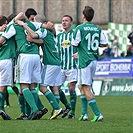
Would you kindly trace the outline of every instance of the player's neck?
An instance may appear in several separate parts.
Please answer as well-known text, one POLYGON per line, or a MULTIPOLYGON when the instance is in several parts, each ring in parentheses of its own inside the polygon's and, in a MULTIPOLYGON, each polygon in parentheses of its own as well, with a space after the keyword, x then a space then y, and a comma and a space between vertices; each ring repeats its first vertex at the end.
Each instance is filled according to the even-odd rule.
POLYGON ((82 23, 91 23, 91 21, 85 21, 82 23))
POLYGON ((83 21, 83 23, 90 22, 92 22, 85 19, 87 18, 84 18, 83 21))
POLYGON ((64 29, 64 32, 68 33, 71 29, 72 28, 67 28, 69 29, 64 29))

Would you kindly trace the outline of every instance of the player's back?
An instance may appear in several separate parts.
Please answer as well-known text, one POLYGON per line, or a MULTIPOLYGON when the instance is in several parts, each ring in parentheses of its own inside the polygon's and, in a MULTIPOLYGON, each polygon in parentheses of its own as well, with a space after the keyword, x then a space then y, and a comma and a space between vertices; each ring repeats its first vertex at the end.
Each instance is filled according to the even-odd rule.
POLYGON ((47 65, 56 65, 60 66, 60 60, 58 51, 57 47, 56 40, 53 33, 49 30, 44 28, 41 28, 43 41, 44 43, 42 47, 43 53, 43 63, 47 65))
POLYGON ((80 25, 76 28, 76 32, 80 32, 80 39, 81 39, 80 43, 78 47, 79 47, 78 51, 79 57, 80 67, 86 67, 91 61, 99 59, 98 58, 98 51, 100 39, 101 29, 92 23, 91 22, 87 22, 85 23, 84 23, 80 25))
MULTIPOLYGON (((27 34, 28 34, 26 30, 25 31, 24 27, 17 25, 13 26, 15 27, 16 33, 15 38, 18 49, 18 53, 33 54, 39 54, 39 50, 37 44, 36 44, 32 42, 28 42, 26 39, 27 34)), ((36 28, 34 24, 29 21, 25 21, 26 24, 34 31, 36 31, 36 28)))

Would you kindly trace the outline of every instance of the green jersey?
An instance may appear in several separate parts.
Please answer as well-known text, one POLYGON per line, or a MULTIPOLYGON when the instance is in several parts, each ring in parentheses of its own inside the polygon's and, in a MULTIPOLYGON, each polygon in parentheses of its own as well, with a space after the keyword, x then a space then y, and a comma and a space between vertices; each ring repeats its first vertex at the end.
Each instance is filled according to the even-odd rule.
MULTIPOLYGON (((26 40, 27 32, 24 28, 23 26, 20 26, 13 23, 12 23, 8 25, 6 29, 5 34, 3 36, 8 39, 13 36, 15 36, 15 40, 17 45, 18 54, 22 53, 25 54, 39 54, 39 50, 38 45, 32 42, 29 42, 26 40)), ((25 21, 25 22, 33 31, 37 31, 35 30, 37 29, 35 25, 29 21, 25 21)))
POLYGON ((73 36, 74 31, 72 28, 68 33, 64 32, 59 33, 56 38, 59 52, 60 56, 62 69, 68 70, 73 69, 77 68, 76 67, 76 61, 77 60, 73 59, 73 54, 77 52, 77 48, 74 48, 71 44, 71 43, 73 36), (63 48, 62 46, 63 42, 64 44, 66 40, 68 44, 69 41, 70 45, 70 46, 66 48, 63 48))
MULTIPOLYGON (((0 60, 8 59, 13 58, 16 56, 16 50, 14 37, 11 38, 6 41, 1 45, 0 46, 0 60)), ((2 35, 0 32, 0 37, 2 35)))
POLYGON ((90 64, 92 62, 90 61, 97 60, 98 58, 99 53, 98 55, 99 44, 105 44, 103 45, 107 46, 107 41, 105 36, 101 29, 92 23, 88 22, 84 23, 78 26, 77 27, 75 30, 73 38, 75 39, 72 41, 72 45, 75 46, 77 46, 78 50, 78 67, 80 68, 84 68, 90 64))
POLYGON ((60 60, 58 51, 57 47, 56 40, 53 33, 50 31, 44 28, 41 28, 37 31, 35 32, 38 34, 39 38, 43 38, 43 42, 44 41, 42 46, 40 47, 42 47, 43 55, 43 61, 44 65, 55 65, 60 66, 60 60))

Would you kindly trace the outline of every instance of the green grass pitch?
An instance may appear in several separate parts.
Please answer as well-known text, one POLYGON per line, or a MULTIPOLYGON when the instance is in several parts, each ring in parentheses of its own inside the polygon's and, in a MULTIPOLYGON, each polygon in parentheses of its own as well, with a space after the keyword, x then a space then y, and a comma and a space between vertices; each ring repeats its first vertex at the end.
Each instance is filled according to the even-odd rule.
MULTIPOLYGON (((81 113, 81 103, 79 95, 77 98, 76 115, 76 119, 72 120, 66 118, 62 119, 60 115, 56 120, 50 120, 48 119, 50 115, 52 108, 45 97, 41 95, 40 97, 44 105, 48 108, 49 112, 45 115, 39 120, 15 120, 15 118, 19 116, 20 112, 16 94, 10 94, 10 102, 11 106, 10 108, 6 108, 6 112, 12 117, 12 121, 4 121, 0 116, 0 133, 132 133, 133 131, 133 98, 130 96, 96 96, 96 99, 99 107, 104 117, 104 119, 102 122, 98 122, 92 123, 90 121, 93 117, 93 115, 91 110, 88 106, 89 112, 89 120, 87 121, 78 121, 78 119, 81 113)), ((60 103, 61 107, 64 108, 62 104, 60 103)), ((69 96, 66 97, 69 99, 69 96)))

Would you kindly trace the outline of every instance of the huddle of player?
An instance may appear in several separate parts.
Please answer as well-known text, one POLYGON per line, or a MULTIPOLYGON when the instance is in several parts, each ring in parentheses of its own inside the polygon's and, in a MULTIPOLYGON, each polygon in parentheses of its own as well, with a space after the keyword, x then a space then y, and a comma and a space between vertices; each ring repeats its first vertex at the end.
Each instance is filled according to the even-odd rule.
POLYGON ((39 90, 43 93, 51 105, 53 109, 50 118, 50 120, 57 118, 61 113, 63 118, 68 115, 69 119, 75 119, 76 100, 77 96, 75 90, 76 83, 78 82, 79 88, 81 93, 82 113, 79 120, 88 120, 88 105, 90 106, 94 114, 94 118, 91 122, 100 121, 104 118, 103 117, 96 103, 96 100, 91 92, 92 79, 94 75, 96 68, 96 61, 98 58, 98 46, 107 47, 107 41, 104 34, 100 28, 94 25, 91 21, 94 15, 94 10, 89 6, 85 6, 83 13, 83 24, 77 26, 75 30, 70 27, 73 23, 73 18, 69 15, 64 15, 62 18, 62 27, 65 30, 57 35, 53 25, 50 21, 46 21, 45 15, 37 14, 35 10, 31 8, 27 9, 25 13, 21 12, 15 16, 10 16, 10 18, 14 18, 10 22, 6 21, 6 17, 1 16, 0 21, 0 29, 1 33, 0 42, 0 67, 2 68, 0 72, 1 77, 0 84, 0 97, 2 97, 2 100, 0 100, 0 114, 4 120, 11 120, 11 116, 7 115, 4 109, 5 93, 7 86, 13 86, 13 59, 17 57, 15 70, 16 72, 15 82, 20 84, 20 89, 18 97, 20 106, 21 115, 15 119, 23 120, 27 119, 32 120, 40 119, 42 116, 48 112, 48 110, 42 103, 39 97, 35 88, 39 85, 39 90), (60 88, 66 80, 68 83, 68 87, 70 94, 70 104, 67 100, 63 91, 60 88), (40 46, 43 53, 41 63, 39 52, 40 46), (63 111, 59 104, 59 100, 64 104, 65 108, 63 111), (47 88, 49 87, 51 91, 47 88))

